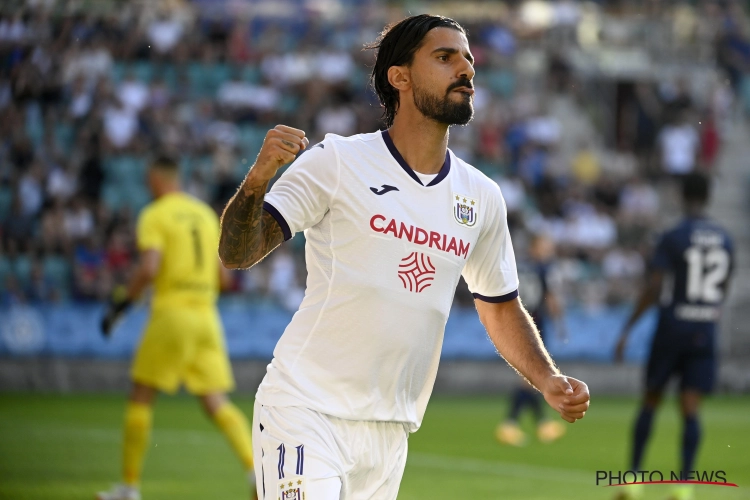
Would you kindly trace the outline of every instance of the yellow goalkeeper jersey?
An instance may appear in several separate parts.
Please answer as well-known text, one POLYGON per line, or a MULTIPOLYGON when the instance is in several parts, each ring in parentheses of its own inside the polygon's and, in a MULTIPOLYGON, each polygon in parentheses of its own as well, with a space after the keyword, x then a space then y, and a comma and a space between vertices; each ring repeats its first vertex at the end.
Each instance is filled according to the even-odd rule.
POLYGON ((137 244, 140 251, 152 249, 161 252, 161 261, 158 273, 154 281, 154 291, 151 305, 152 309, 189 306, 214 305, 219 293, 219 264, 217 253, 219 234, 219 220, 214 211, 205 203, 187 194, 180 192, 175 192, 163 196, 146 206, 139 215, 137 227, 137 244))

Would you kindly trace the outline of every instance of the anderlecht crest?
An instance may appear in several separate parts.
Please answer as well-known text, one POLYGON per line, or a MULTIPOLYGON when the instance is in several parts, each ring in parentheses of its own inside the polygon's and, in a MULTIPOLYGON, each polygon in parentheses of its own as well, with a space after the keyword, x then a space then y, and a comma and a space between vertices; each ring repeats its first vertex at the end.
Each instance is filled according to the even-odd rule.
POLYGON ((307 500, 305 494, 304 481, 302 476, 296 476, 280 481, 278 485, 279 489, 277 499, 280 500, 307 500))
POLYGON ((478 217, 478 200, 461 194, 453 193, 453 213, 455 221, 459 224, 465 226, 472 227, 476 224, 478 217))

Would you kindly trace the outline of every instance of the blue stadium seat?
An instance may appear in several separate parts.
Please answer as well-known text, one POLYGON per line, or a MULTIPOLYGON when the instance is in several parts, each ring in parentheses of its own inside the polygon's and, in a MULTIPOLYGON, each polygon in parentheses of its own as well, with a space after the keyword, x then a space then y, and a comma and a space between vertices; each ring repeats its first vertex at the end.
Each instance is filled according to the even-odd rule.
POLYGON ((146 61, 140 61, 132 64, 132 69, 137 79, 141 81, 146 83, 150 83, 153 77, 154 73, 154 67, 150 62, 146 61))
POLYGON ((12 271, 11 265, 9 259, 4 255, 0 255, 0 287, 4 289, 6 284, 6 278, 12 271))
POLYGON ((107 207, 112 210, 117 210, 123 205, 123 196, 120 190, 117 182, 108 181, 103 184, 102 191, 102 199, 107 207))
POLYGON ((49 277, 54 284, 56 289, 60 290, 64 298, 69 295, 69 289, 71 281, 71 267, 67 260, 63 257, 54 255, 55 256, 47 256, 43 262, 43 268, 45 275, 49 277))
POLYGON ((0 221, 4 221, 10 213, 12 205, 13 197, 13 192, 11 188, 7 186, 2 186, 0 189, 0 221))
POLYGON ((126 63, 122 62, 123 61, 118 61, 113 64, 112 69, 110 75, 112 82, 116 85, 120 83, 124 77, 127 67, 126 63))
POLYGON ((20 284, 23 288, 27 287, 30 282, 31 268, 31 259, 26 255, 19 255, 13 259, 10 264, 12 272, 18 279, 20 284))
POLYGON ((750 75, 743 76, 739 85, 738 92, 740 99, 746 113, 750 113, 750 75))
POLYGON ((195 166, 192 155, 184 155, 179 158, 178 162, 180 169, 180 174, 183 181, 185 181, 190 178, 191 175, 195 166))
POLYGON ((491 90, 501 96, 506 98, 513 95, 515 88, 515 76, 512 71, 505 69, 495 69, 490 72, 488 83, 491 90))
POLYGON ((125 156, 117 156, 106 158, 104 162, 104 169, 107 180, 118 182, 145 182, 145 173, 147 168, 147 164, 145 158, 123 155, 125 156))
POLYGON ((295 114, 298 110, 301 104, 300 99, 296 96, 286 94, 288 95, 283 95, 278 104, 278 111, 284 114, 289 114, 287 115, 295 114))
POLYGON ((40 147, 43 141, 44 135, 44 126, 40 115, 34 112, 32 108, 27 108, 25 123, 25 130, 26 134, 36 148, 40 147))
POLYGON ((208 72, 208 67, 199 63, 190 63, 187 68, 187 76, 192 92, 197 95, 202 96, 208 96, 210 93, 210 75, 208 72))
POLYGON ((119 187, 123 203, 131 209, 134 214, 137 214, 145 205, 151 201, 151 196, 146 186, 142 183, 126 183, 119 186, 119 187))
POLYGON ((172 64, 168 64, 163 66, 159 72, 158 76, 163 79, 166 85, 170 92, 175 92, 177 88, 178 77, 177 68, 172 64))
POLYGON ((57 147, 61 149, 66 154, 70 152, 74 142, 74 130, 70 123, 61 122, 55 125, 54 132, 55 140, 57 147))
POLYGON ((268 131, 268 127, 248 125, 240 128, 240 132, 239 145, 244 156, 254 158, 260 150, 266 135, 268 131))
POLYGON ((232 71, 232 69, 228 64, 218 63, 217 64, 211 65, 206 68, 209 76, 209 88, 208 90, 210 95, 215 95, 221 85, 230 79, 232 71))
POLYGON ((356 67, 350 74, 349 79, 349 83, 351 87, 357 91, 361 90, 366 88, 369 76, 369 74, 360 68, 356 67))
POLYGON ((255 84, 259 83, 261 80, 261 72, 258 66, 249 64, 244 66, 241 73, 241 77, 243 81, 248 83, 255 84))
POLYGON ((213 168, 213 160, 210 155, 192 156, 191 163, 191 174, 195 171, 200 171, 205 177, 210 179, 213 168))

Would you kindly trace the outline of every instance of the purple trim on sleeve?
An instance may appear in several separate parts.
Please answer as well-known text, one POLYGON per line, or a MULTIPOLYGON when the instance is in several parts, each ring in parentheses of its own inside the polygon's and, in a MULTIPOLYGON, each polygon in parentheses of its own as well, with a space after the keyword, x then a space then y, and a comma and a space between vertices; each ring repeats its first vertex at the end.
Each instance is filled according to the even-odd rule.
POLYGON ((504 295, 493 297, 489 297, 485 296, 475 293, 472 294, 475 299, 481 300, 485 302, 494 303, 501 303, 509 301, 518 298, 519 294, 518 290, 514 290, 514 291, 504 295))
MULTIPOLYGON (((421 180, 414 171, 408 164, 395 146, 387 130, 383 130, 381 133, 384 142, 390 153, 406 173, 420 185, 424 185, 421 180)), ((450 152, 446 149, 445 161, 438 174, 427 186, 432 186, 438 184, 449 174, 451 165, 450 152)))
POLYGON ((284 241, 287 241, 292 238, 292 234, 289 225, 281 214, 276 208, 266 201, 264 201, 263 205, 263 209, 271 215, 277 222, 281 228, 284 236, 284 241))

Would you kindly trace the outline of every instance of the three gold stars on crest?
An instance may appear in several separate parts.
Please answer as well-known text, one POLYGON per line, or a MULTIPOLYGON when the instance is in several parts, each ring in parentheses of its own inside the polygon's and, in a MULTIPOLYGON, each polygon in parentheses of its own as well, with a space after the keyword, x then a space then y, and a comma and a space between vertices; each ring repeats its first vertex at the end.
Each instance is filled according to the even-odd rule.
MULTIPOLYGON (((462 199, 463 203, 467 203, 467 199, 465 198, 462 199)), ((475 205, 475 201, 471 200, 471 204, 472 206, 475 205)), ((459 201, 460 199, 460 197, 458 196, 456 196, 456 200, 459 201)))

